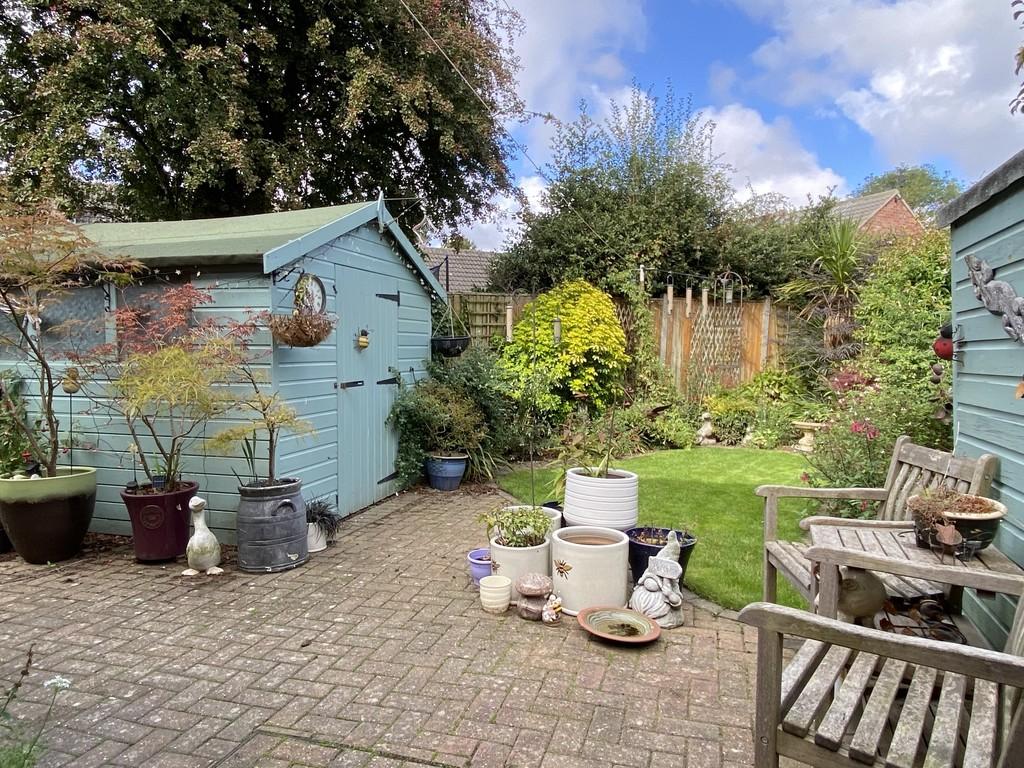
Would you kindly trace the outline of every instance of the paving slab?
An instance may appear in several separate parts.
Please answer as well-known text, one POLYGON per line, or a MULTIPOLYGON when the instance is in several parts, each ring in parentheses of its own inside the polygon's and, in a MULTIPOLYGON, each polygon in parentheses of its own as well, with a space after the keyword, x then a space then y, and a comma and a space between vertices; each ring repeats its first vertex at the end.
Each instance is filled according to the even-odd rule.
POLYGON ((128 541, 111 540, 71 562, 34 567, 14 556, 0 556, 0 690, 15 679, 31 646, 34 665, 14 707, 15 714, 39 721, 51 694, 42 684, 56 674, 71 679, 71 688, 59 694, 45 730, 48 750, 38 765, 256 768, 260 766, 395 768, 402 766, 560 766, 717 766, 750 764, 756 639, 752 631, 698 599, 686 604, 686 626, 665 632, 651 647, 623 648, 593 640, 568 616, 556 627, 483 612, 468 576, 465 554, 486 542, 476 515, 505 503, 500 493, 477 488, 451 494, 424 490, 398 495, 344 521, 338 542, 300 568, 277 574, 245 574, 230 564, 223 576, 181 578, 182 564, 144 565, 135 562, 128 541))

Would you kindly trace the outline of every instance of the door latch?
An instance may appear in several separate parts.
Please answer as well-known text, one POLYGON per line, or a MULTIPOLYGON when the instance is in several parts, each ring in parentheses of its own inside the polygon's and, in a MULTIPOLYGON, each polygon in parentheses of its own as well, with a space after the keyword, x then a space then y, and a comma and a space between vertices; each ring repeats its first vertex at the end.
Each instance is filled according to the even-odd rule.
POLYGON ((354 381, 340 382, 335 383, 335 388, 344 390, 350 388, 359 387, 364 386, 364 380, 352 380, 354 381))

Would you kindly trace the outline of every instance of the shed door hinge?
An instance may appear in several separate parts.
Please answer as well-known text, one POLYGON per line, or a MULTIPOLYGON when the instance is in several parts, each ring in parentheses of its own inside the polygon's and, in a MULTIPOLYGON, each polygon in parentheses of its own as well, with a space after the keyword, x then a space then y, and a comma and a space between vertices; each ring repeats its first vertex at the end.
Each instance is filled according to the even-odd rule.
POLYGON ((375 297, 381 298, 387 300, 393 301, 400 306, 400 291, 393 294, 377 293, 375 297))
POLYGON ((338 382, 335 384, 335 388, 344 390, 345 389, 364 386, 364 381, 360 380, 355 380, 351 381, 343 382, 338 382))
POLYGON ((389 378, 383 379, 376 382, 379 385, 385 385, 398 384, 400 380, 399 376, 396 375, 389 378))

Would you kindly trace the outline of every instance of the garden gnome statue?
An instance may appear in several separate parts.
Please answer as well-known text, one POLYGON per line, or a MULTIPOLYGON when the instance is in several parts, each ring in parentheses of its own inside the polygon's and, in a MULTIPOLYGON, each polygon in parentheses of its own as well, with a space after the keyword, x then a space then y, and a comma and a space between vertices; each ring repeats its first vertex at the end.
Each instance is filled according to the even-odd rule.
POLYGON ((677 627, 683 625, 682 598, 679 582, 682 572, 678 559, 680 552, 679 533, 672 530, 665 547, 649 560, 647 568, 635 588, 629 602, 630 608, 643 614, 656 621, 659 626, 666 629, 677 627))
POLYGON ((182 572, 182 576, 194 576, 203 571, 208 575, 217 575, 223 573, 223 569, 218 567, 221 560, 221 551, 220 544, 215 535, 210 531, 205 522, 205 514, 206 500, 194 495, 190 500, 189 504, 194 528, 194 532, 187 545, 186 554, 189 568, 182 572))

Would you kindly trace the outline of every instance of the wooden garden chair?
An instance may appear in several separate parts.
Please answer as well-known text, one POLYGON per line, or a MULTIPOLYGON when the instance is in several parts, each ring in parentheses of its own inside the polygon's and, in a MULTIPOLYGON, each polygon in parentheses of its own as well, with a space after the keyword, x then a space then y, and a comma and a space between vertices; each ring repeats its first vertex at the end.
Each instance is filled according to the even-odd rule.
MULTIPOLYGON (((912 518, 906 504, 908 498, 924 488, 933 488, 943 485, 960 492, 984 496, 988 494, 997 465, 996 457, 987 453, 976 459, 955 456, 950 453, 927 448, 911 443, 909 436, 900 436, 895 445, 884 488, 821 488, 766 485, 758 487, 754 493, 765 498, 764 517, 764 576, 763 599, 775 603, 777 595, 777 577, 780 572, 813 606, 817 583, 812 574, 812 564, 804 554, 808 543, 779 540, 777 536, 778 499, 790 497, 829 500, 858 500, 880 503, 877 519, 868 524, 886 525, 903 524, 912 518)), ((941 587, 924 581, 887 574, 878 574, 885 584, 889 594, 909 598, 942 591, 941 587)), ((864 525, 866 521, 812 516, 801 521, 800 526, 807 531, 812 523, 826 521, 835 525, 850 524, 864 525)))
POLYGON ((914 768, 1015 768, 1024 764, 1024 720, 1019 691, 1024 686, 1023 621, 1017 618, 1005 653, 884 632, 769 603, 753 603, 741 611, 738 620, 758 628, 757 681, 756 685, 755 768, 777 768, 780 755, 814 766, 833 768, 875 767, 914 768), (787 666, 783 664, 783 635, 806 639, 787 666))

